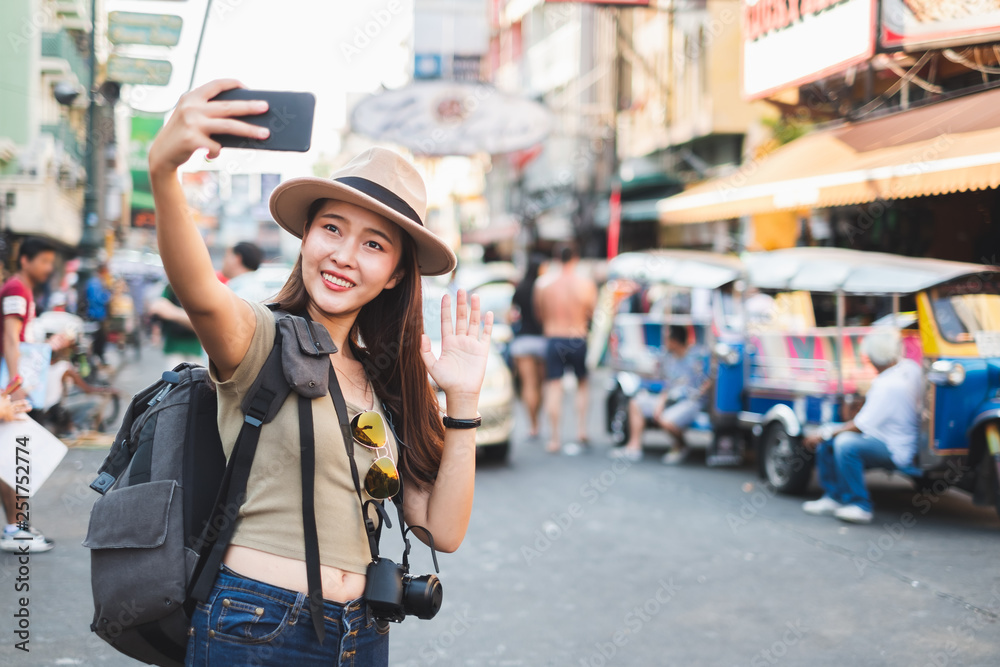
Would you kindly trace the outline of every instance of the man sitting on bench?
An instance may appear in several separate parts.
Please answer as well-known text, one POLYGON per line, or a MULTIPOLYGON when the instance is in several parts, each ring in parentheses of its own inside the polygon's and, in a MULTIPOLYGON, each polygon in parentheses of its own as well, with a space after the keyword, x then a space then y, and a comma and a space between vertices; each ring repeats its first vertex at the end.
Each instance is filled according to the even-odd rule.
POLYGON ((611 457, 637 461, 643 456, 641 443, 647 420, 653 421, 673 438, 673 447, 663 458, 663 464, 675 465, 684 461, 688 453, 683 434, 704 407, 705 393, 709 383, 706 375, 704 354, 688 341, 688 327, 673 325, 669 329, 666 345, 667 354, 662 359, 661 368, 665 382, 663 392, 657 396, 643 389, 629 400, 629 438, 624 447, 612 449, 611 457))
POLYGON ((867 392, 863 406, 853 419, 841 425, 825 424, 821 433, 804 437, 804 448, 816 451, 816 463, 820 483, 825 493, 820 499, 803 503, 803 511, 815 515, 832 515, 841 520, 856 523, 869 523, 873 520, 872 504, 864 482, 864 470, 871 468, 885 468, 890 470, 910 466, 917 451, 921 400, 924 385, 920 366, 912 360, 901 357, 900 335, 892 329, 869 334, 863 339, 861 349, 878 372, 867 392))

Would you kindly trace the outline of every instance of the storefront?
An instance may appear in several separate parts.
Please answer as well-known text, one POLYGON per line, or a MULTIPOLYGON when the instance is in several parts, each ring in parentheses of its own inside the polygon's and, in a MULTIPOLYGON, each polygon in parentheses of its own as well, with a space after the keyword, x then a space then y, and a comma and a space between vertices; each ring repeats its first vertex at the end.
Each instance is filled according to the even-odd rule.
POLYGON ((1000 248, 1000 117, 1000 90, 990 90, 859 123, 850 123, 819 130, 787 144, 761 160, 744 164, 738 171, 703 183, 681 194, 659 201, 657 208, 661 224, 669 227, 716 221, 739 221, 746 249, 771 249, 796 245, 829 245, 978 262, 999 260, 989 258, 989 248, 1000 248))

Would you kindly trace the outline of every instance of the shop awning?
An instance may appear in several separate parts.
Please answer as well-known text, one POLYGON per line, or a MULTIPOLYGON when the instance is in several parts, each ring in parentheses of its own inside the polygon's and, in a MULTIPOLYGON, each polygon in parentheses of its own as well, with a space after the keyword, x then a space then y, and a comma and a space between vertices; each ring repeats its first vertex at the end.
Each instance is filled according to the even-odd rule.
POLYGON ((790 209, 831 207, 1000 187, 1000 90, 992 90, 873 120, 813 132, 784 146, 758 162, 746 163, 735 173, 707 181, 679 195, 660 200, 657 206, 660 222, 677 224, 704 222, 790 209))

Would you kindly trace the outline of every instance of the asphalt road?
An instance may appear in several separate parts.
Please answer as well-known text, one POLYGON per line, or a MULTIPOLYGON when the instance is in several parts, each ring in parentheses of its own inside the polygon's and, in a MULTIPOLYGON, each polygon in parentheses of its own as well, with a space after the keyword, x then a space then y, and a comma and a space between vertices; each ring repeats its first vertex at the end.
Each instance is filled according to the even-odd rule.
MULTIPOLYGON (((858 527, 802 513, 799 499, 770 494, 751 469, 707 469, 698 457, 680 468, 665 468, 652 453, 635 465, 608 460, 599 397, 587 417, 596 451, 576 457, 545 455, 541 442, 527 442, 521 417, 509 464, 480 466, 473 519, 464 544, 456 554, 439 555, 446 602, 433 621, 410 619, 391 631, 391 664, 484 666, 823 665, 990 666, 1000 665, 1000 522, 991 509, 975 508, 963 494, 949 491, 939 497, 918 497, 905 480, 871 473, 876 522, 858 527)), ((33 523, 58 543, 54 550, 30 558, 30 654, 14 650, 16 557, 0 553, 0 665, 134 665, 92 635, 88 551, 81 546, 95 493, 86 488, 107 450, 73 448, 32 503, 33 523)), ((162 357, 147 349, 143 364, 129 364, 117 384, 133 392, 159 373, 162 357)), ((429 553, 417 546, 415 574, 432 570, 429 553)), ((399 555, 398 539, 383 542, 385 554, 399 555)), ((565 434, 573 434, 567 414, 565 434)))

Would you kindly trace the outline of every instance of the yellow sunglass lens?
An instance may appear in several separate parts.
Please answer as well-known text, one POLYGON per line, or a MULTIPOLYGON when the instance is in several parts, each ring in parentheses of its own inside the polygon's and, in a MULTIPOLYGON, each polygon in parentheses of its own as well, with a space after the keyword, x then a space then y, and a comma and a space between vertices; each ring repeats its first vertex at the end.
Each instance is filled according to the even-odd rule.
POLYGON ((390 498, 398 493, 400 485, 398 472, 392 460, 387 457, 381 457, 374 461, 365 478, 365 489, 371 497, 378 499, 390 498))
POLYGON ((383 447, 386 443, 386 435, 385 422, 379 413, 371 411, 367 411, 358 414, 352 421, 352 428, 353 436, 363 445, 367 447, 376 448, 383 447))

